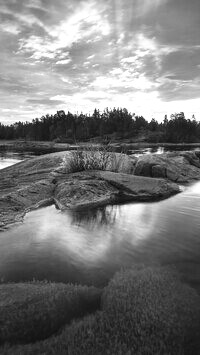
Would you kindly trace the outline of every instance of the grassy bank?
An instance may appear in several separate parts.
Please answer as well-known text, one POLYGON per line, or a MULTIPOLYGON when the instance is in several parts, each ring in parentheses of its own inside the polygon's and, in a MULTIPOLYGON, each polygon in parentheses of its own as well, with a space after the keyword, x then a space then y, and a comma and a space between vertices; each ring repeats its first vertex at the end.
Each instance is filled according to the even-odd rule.
MULTIPOLYGON (((122 355, 148 355, 164 354, 179 355, 198 355, 200 347, 199 337, 200 315, 200 298, 193 289, 186 285, 182 284, 177 275, 165 268, 140 268, 118 272, 104 290, 101 302, 101 309, 92 315, 67 325, 57 334, 45 340, 32 344, 11 346, 7 344, 0 349, 2 355, 53 354, 86 355, 103 354, 122 355)), ((65 307, 59 308, 53 314, 50 306, 49 314, 53 323, 56 316, 58 320, 63 311, 66 315, 69 311, 64 311, 65 307)), ((24 330, 24 325, 21 321, 21 317, 17 317, 18 327, 24 330)), ((70 304, 73 305, 74 300, 72 287, 71 292, 70 304)), ((7 316, 13 323, 13 312, 9 312, 7 316)), ((36 308, 38 317, 40 312, 43 312, 43 307, 36 308)), ((13 299, 10 306, 18 306, 13 299)), ((27 302, 33 301, 31 295, 27 302)), ((55 292, 55 300, 59 293, 55 292)), ((43 299, 44 293, 39 299, 43 299)), ((28 327, 28 321, 25 326, 28 327)))

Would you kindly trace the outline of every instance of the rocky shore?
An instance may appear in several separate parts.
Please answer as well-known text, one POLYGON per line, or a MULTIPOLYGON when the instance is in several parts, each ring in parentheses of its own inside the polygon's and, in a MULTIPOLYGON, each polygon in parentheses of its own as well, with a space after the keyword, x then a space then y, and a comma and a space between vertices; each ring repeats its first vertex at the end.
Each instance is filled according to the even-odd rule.
MULTIPOLYGON (((149 201, 166 198, 180 191, 179 186, 173 182, 166 179, 148 176, 137 176, 142 175, 147 171, 146 166, 148 164, 152 165, 151 159, 148 163, 145 160, 145 168, 141 169, 141 175, 139 169, 143 163, 141 159, 138 160, 132 157, 116 155, 121 158, 119 166, 118 172, 106 171, 92 171, 70 172, 68 168, 68 162, 71 158, 71 152, 59 152, 42 156, 22 162, 7 168, 0 171, 0 227, 3 228, 12 223, 22 220, 26 212, 44 205, 55 203, 58 208, 62 210, 67 208, 78 210, 105 205, 109 203, 117 203, 129 201, 149 201)), ((192 167, 198 170, 200 175, 200 170, 196 167, 192 167)), ((108 164, 107 170, 111 169, 108 164)), ((187 176, 191 177, 191 174, 187 176)))
POLYGON ((200 179, 200 151, 183 151, 181 152, 171 152, 160 154, 152 154, 144 155, 137 160, 134 171, 135 175, 143 176, 147 176, 155 178, 163 178, 178 183, 186 183, 192 180, 200 179))
POLYGON ((68 162, 71 158, 71 152, 64 151, 45 155, 16 164, 0 171, 0 227, 3 228, 12 223, 22 220, 26 212, 41 206, 55 203, 58 208, 62 210, 67 208, 77 210, 85 208, 97 207, 102 205, 132 201, 151 201, 166 198, 181 191, 179 184, 186 183, 196 179, 200 179, 200 151, 192 152, 166 153, 158 155, 149 154, 139 157, 116 154, 120 162, 118 168, 118 172, 108 171, 113 169, 108 165, 105 171, 92 170, 76 172, 71 172, 68 168, 68 162))

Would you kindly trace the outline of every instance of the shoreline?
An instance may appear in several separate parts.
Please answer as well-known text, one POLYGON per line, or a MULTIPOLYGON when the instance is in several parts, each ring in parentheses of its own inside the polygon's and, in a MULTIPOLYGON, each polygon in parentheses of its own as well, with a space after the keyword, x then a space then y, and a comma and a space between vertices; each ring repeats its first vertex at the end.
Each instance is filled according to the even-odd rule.
MULTIPOLYGON (((41 152, 42 154, 46 153, 50 153, 64 151, 68 151, 76 149, 77 147, 84 148, 88 146, 100 146, 101 142, 97 143, 91 142, 77 142, 77 144, 59 143, 54 142, 50 141, 35 141, 13 140, 0 140, 0 151, 9 150, 14 150, 19 152, 22 151, 30 151, 41 152)), ((119 152, 121 150, 133 148, 135 149, 140 148, 152 148, 161 147, 166 148, 170 147, 179 148, 188 148, 193 147, 200 148, 200 143, 168 143, 162 142, 158 143, 138 142, 132 142, 124 140, 125 141, 113 142, 109 143, 109 147, 119 152)))
POLYGON ((119 172, 112 171, 112 167, 108 167, 106 171, 98 170, 69 171, 70 160, 74 156, 68 151, 53 153, 26 160, 1 170, 0 171, 0 228, 3 229, 7 226, 17 221, 23 220, 24 215, 28 212, 50 201, 58 206, 60 210, 70 209, 73 210, 79 210, 87 208, 94 208, 106 205, 112 203, 116 203, 136 201, 150 201, 161 200, 179 192, 179 187, 175 182, 159 178, 152 178, 148 176, 137 176, 141 174, 134 174, 135 165, 136 161, 129 156, 113 153, 114 161, 118 167, 119 172))
MULTIPOLYGON (((69 151, 62 151, 60 152, 46 154, 30 159, 25 160, 1 170, 0 171, 0 228, 3 229, 7 226, 18 221, 22 221, 26 213, 43 205, 50 201, 54 204, 61 210, 69 209, 76 210, 101 207, 110 204, 131 202, 154 201, 162 200, 182 191, 179 185, 184 185, 194 180, 200 180, 200 151, 192 152, 186 151, 162 153, 158 155, 154 154, 143 155, 136 158, 135 156, 111 152, 103 153, 103 159, 105 159, 107 165, 103 169, 98 170, 97 164, 88 170, 81 167, 82 172, 71 162, 79 152, 73 153, 69 151)), ((94 150, 91 154, 91 163, 95 157, 97 163, 102 155, 94 150)))

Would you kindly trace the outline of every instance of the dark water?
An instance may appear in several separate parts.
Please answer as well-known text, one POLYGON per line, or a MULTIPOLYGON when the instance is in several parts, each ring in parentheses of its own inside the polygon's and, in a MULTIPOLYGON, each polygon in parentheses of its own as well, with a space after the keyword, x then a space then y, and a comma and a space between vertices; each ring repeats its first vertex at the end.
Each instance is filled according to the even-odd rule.
POLYGON ((133 148, 135 149, 128 149, 126 153, 129 155, 132 154, 139 156, 146 154, 161 154, 166 152, 179 151, 189 151, 200 150, 200 148, 199 146, 191 145, 183 146, 185 145, 168 145, 164 146, 164 145, 162 146, 155 146, 143 148, 137 148, 139 149, 133 148))
POLYGON ((182 193, 163 201, 151 203, 134 203, 123 205, 113 206, 81 213, 60 212, 53 206, 43 208, 32 212, 27 215, 23 224, 19 224, 0 233, 0 278, 5 281, 14 281, 40 279, 87 284, 92 284, 101 286, 106 284, 116 270, 139 263, 150 265, 158 264, 167 265, 175 265, 187 281, 200 291, 200 182, 186 188, 182 193))

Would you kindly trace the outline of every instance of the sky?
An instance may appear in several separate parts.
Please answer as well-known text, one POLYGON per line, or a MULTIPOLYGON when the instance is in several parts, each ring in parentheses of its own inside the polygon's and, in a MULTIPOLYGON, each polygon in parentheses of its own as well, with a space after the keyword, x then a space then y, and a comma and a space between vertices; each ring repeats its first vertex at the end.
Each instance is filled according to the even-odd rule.
POLYGON ((165 114, 169 116, 173 113, 183 111, 188 119, 194 115, 200 121, 200 0, 192 0, 61 0, 0 0, 0 122, 9 124, 18 121, 28 121, 46 114, 54 114, 58 110, 88 113, 97 108, 101 110, 107 107, 126 107, 130 112, 142 115, 149 120, 153 117, 159 121, 163 120, 165 114))

